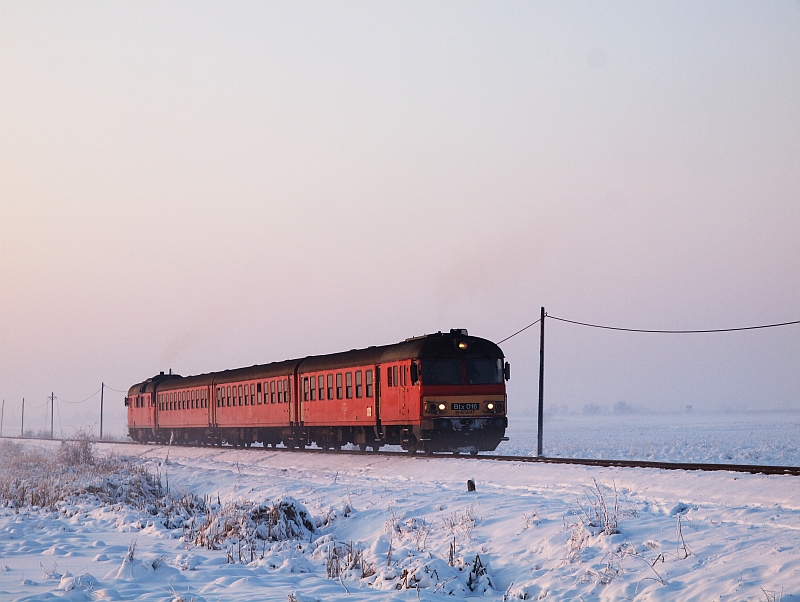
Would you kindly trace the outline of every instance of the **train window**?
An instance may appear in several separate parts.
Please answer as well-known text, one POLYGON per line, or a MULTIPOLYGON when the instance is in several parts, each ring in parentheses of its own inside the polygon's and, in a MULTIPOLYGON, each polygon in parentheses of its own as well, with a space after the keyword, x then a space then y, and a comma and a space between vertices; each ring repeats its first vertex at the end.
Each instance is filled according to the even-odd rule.
POLYGON ((355 390, 356 398, 361 398, 363 393, 362 376, 362 372, 363 371, 359 370, 355 372, 355 390))
POLYGON ((279 403, 283 403, 283 381, 278 379, 277 384, 277 402, 279 403))
POLYGON ((336 373, 336 399, 342 399, 343 397, 342 376, 342 373, 336 373))
POLYGON ((372 398, 373 394, 373 374, 372 370, 366 370, 365 376, 366 386, 366 397, 372 398))
POLYGON ((309 398, 309 381, 308 377, 304 377, 303 380, 303 400, 308 402, 309 398))
POLYGON ((323 375, 319 375, 317 380, 318 388, 318 396, 319 400, 323 400, 325 399, 324 382, 324 377, 323 375))
POLYGON ((387 366, 387 384, 388 388, 393 386, 392 375, 392 369, 390 365, 388 368, 387 366))
POLYGON ((483 359, 479 360, 465 360, 465 371, 467 384, 503 384, 503 363, 501 359, 492 360, 490 359, 483 359))
MULTIPOLYGON (((226 386, 226 401, 225 405, 229 407, 231 406, 231 388, 230 386, 226 386)), ((234 390, 235 392, 235 388, 234 386, 234 390)))
POLYGON ((351 372, 346 372, 346 398, 353 398, 353 377, 351 372))
POLYGON ((310 400, 312 401, 316 400, 316 389, 315 385, 316 381, 316 377, 311 375, 310 380, 310 400))
POLYGON ((285 401, 288 403, 292 401, 291 394, 291 381, 287 380, 284 380, 285 401))
POLYGON ((408 366, 404 365, 402 368, 402 374, 403 374, 402 378, 403 386, 407 386, 408 382, 408 366))
POLYGON ((422 383, 432 385, 438 384, 443 385, 463 384, 462 364, 462 360, 448 360, 438 359, 436 360, 426 360, 422 361, 422 383))
POLYGON ((395 386, 399 386, 398 375, 398 366, 394 366, 393 369, 393 381, 395 386))
POLYGON ((216 388, 216 403, 217 407, 221 407, 221 398, 222 398, 221 394, 221 390, 218 386, 218 388, 216 388))
MULTIPOLYGON (((249 405, 250 398, 249 393, 249 388, 247 384, 245 384, 244 387, 244 404, 245 406, 249 405)), ((240 397, 240 401, 241 403, 241 399, 240 397)))
POLYGON ((270 382, 270 403, 274 404, 276 400, 275 391, 275 382, 274 380, 270 382))
POLYGON ((238 388, 238 405, 241 406, 242 404, 243 396, 242 389, 242 385, 239 385, 238 388))
POLYGON ((262 390, 262 383, 257 383, 257 404, 261 405, 266 397, 266 382, 262 390))
POLYGON ((334 392, 333 385, 333 375, 328 373, 327 378, 327 399, 333 399, 333 390, 334 392))

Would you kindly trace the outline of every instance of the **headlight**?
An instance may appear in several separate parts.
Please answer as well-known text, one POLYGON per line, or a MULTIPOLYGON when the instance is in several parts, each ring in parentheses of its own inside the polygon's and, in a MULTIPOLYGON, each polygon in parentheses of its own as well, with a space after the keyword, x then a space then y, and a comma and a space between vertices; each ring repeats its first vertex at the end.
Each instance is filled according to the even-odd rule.
POLYGON ((439 411, 445 411, 446 409, 446 404, 442 403, 439 403, 437 407, 439 411))
POLYGON ((495 407, 494 403, 490 402, 486 404, 486 409, 490 411, 493 411, 495 407))

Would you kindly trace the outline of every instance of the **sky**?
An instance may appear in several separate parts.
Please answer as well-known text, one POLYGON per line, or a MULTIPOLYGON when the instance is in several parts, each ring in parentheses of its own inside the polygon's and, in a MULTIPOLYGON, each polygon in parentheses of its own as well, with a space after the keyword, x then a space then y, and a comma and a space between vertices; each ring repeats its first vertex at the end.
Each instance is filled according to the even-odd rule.
MULTIPOLYGON (((497 342, 538 318, 541 306, 552 316, 615 326, 658 329, 726 328, 800 319, 800 2, 23 2, 0 2, 0 396, 5 400, 4 435, 21 427, 21 399, 26 398, 26 428, 49 428, 48 395, 57 396, 55 429, 98 428, 100 382, 106 382, 104 432, 124 433, 123 390, 162 370, 192 374, 387 343, 455 327, 497 342)), ((547 320, 545 400, 547 411, 626 405, 644 411, 800 409, 800 326, 713 335, 637 335, 594 330, 547 320)), ((539 340, 536 326, 501 346, 513 368, 508 391, 510 416, 535 412, 539 340)))

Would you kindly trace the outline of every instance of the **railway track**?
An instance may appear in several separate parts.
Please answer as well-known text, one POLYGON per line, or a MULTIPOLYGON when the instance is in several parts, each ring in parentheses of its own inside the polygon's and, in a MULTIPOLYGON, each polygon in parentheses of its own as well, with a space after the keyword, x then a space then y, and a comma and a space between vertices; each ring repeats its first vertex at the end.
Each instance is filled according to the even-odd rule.
MULTIPOLYGON (((327 450, 309 448, 302 450, 291 450, 284 448, 266 448, 272 451, 280 451, 288 453, 307 453, 349 455, 370 455, 404 457, 414 457, 427 460, 432 457, 442 457, 460 459, 477 459, 510 462, 577 465, 605 467, 646 468, 666 470, 705 471, 723 471, 756 474, 800 476, 800 466, 751 465, 735 464, 669 462, 626 460, 570 458, 523 456, 513 456, 490 454, 477 455, 441 454, 410 456, 408 452, 391 451, 327 450)), ((132 441, 99 440, 95 443, 133 445, 143 445, 132 441)), ((40 438, 27 438, 23 439, 3 437, 12 440, 35 440, 52 441, 52 439, 40 438)), ((183 445, 180 447, 207 447, 195 445, 183 445)))

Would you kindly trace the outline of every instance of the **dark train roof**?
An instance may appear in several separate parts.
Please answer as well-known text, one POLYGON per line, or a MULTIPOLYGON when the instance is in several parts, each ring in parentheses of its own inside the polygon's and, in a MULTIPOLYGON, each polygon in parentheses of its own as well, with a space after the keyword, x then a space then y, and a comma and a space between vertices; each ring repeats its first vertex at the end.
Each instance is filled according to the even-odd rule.
POLYGON ((466 330, 456 329, 446 333, 441 332, 408 339, 402 342, 393 344, 296 359, 185 377, 161 374, 131 387, 128 394, 133 395, 143 392, 152 392, 156 387, 161 391, 219 383, 268 378, 293 374, 296 368, 300 372, 313 372, 411 359, 463 358, 468 359, 500 359, 504 357, 500 347, 488 340, 468 335, 466 330))

